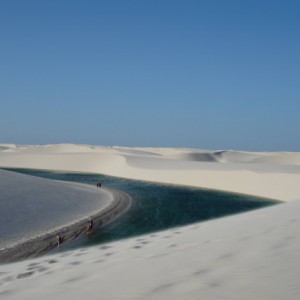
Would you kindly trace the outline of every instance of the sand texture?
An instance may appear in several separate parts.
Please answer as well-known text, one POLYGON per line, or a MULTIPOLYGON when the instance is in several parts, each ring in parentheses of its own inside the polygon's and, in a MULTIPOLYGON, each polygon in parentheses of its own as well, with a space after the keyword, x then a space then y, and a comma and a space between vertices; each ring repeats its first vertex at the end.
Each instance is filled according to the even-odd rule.
POLYGON ((256 195, 286 201, 282 204, 228 217, 181 227, 116 242, 90 247, 0 266, 0 298, 11 300, 70 298, 75 300, 87 297, 106 299, 236 299, 250 300, 255 299, 290 300, 299 299, 300 295, 300 162, 300 153, 285 152, 261 153, 234 151, 211 151, 191 149, 103 147, 65 144, 61 145, 31 146, 3 145, 0 152, 0 166, 31 168, 99 173, 130 178, 202 187, 256 195))

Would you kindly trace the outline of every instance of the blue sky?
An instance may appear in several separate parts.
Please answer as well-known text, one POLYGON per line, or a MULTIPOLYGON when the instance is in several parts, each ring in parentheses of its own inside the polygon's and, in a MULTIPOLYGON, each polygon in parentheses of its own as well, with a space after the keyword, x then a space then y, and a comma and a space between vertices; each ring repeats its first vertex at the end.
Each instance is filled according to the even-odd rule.
POLYGON ((1 0, 0 5, 0 143, 35 144, 60 143, 65 142, 102 145, 190 147, 212 149, 269 150, 300 151, 300 98, 300 38, 300 1, 254 0, 202 1, 150 0, 95 1, 35 0, 1 0))

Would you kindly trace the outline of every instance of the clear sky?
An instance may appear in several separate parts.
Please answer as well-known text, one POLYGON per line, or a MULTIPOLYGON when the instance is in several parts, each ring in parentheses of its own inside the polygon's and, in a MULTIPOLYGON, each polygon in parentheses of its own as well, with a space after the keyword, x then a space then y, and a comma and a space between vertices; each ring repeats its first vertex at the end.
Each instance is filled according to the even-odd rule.
POLYGON ((0 143, 35 144, 64 143, 74 143, 104 145, 190 147, 208 149, 272 150, 300 151, 300 1, 256 0, 147 0, 109 0, 105 1, 77 0, 0 0, 0 143))

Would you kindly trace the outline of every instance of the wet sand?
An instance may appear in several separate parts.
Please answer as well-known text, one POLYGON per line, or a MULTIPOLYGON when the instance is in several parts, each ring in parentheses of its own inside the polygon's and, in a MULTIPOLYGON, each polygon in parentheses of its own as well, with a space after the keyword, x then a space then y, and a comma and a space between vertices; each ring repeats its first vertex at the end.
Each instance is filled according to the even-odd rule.
POLYGON ((98 189, 92 186, 43 179, 11 172, 0 170, 1 183, 0 184, 1 193, 0 208, 1 223, 0 230, 1 235, 0 250, 0 263, 10 262, 30 257, 35 257, 44 253, 57 246, 56 241, 56 234, 60 234, 64 243, 86 233, 86 227, 89 218, 93 218, 94 228, 98 228, 114 220, 129 208, 131 201, 130 197, 125 193, 118 191, 104 188, 98 189))

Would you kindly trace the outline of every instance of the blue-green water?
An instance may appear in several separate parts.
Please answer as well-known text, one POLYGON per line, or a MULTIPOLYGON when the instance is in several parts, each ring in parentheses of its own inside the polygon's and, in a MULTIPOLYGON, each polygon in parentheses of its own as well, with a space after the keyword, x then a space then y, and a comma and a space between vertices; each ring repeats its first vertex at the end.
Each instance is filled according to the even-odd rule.
POLYGON ((97 175, 73 173, 65 173, 31 170, 26 170, 14 169, 14 171, 36 176, 58 180, 71 181, 94 185, 98 182, 101 182, 103 186, 124 191, 132 197, 133 201, 132 205, 128 212, 113 223, 106 226, 95 232, 88 238, 79 240, 80 246, 111 241, 175 227, 238 213, 280 203, 277 201, 255 197, 203 189, 151 183, 142 181, 136 181, 101 175, 97 175))

